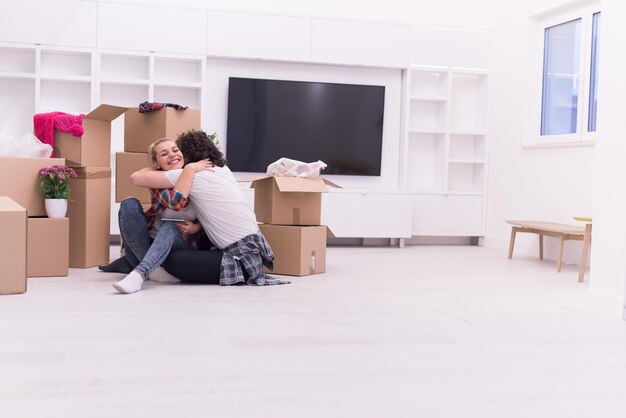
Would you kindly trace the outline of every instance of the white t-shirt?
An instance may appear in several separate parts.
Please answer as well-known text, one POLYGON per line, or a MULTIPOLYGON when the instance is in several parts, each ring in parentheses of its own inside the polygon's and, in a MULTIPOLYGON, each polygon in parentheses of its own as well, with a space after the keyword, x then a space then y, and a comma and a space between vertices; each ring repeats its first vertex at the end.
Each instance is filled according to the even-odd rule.
MULTIPOLYGON (((197 217, 211 241, 218 247, 222 249, 246 236, 259 232, 257 221, 254 214, 229 168, 225 167, 214 167, 214 171, 203 171, 195 173, 194 179, 189 194, 191 201, 191 205, 194 209, 197 217)), ((182 173, 182 169, 165 171, 168 180, 175 185, 182 173)))

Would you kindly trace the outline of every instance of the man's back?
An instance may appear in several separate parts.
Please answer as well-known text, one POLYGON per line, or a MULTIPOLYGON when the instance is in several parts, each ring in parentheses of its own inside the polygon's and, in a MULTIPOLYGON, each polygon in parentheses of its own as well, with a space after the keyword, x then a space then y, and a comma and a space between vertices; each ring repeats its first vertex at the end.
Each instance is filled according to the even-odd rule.
MULTIPOLYGON (((197 216, 209 238, 218 248, 223 248, 247 236, 258 232, 258 225, 254 214, 229 168, 225 167, 215 167, 213 171, 203 171, 195 174, 192 186, 189 195, 197 216)), ((176 184, 182 170, 173 170, 165 172, 171 184, 176 184)))

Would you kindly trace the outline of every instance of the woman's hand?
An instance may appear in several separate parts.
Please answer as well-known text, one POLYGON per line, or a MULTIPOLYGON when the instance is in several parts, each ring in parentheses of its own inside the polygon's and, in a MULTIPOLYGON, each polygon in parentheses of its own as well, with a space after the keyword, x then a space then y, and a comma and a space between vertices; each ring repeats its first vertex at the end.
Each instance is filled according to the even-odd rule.
POLYGON ((183 222, 177 222, 176 225, 179 230, 183 236, 186 236, 195 234, 201 231, 202 229, 201 225, 198 222, 197 224, 189 221, 185 221, 183 222))
POLYGON ((190 170, 194 172, 194 173, 207 170, 210 171, 214 171, 213 169, 214 165, 213 164, 210 160, 206 159, 205 160, 201 160, 196 162, 187 164, 185 168, 190 170))

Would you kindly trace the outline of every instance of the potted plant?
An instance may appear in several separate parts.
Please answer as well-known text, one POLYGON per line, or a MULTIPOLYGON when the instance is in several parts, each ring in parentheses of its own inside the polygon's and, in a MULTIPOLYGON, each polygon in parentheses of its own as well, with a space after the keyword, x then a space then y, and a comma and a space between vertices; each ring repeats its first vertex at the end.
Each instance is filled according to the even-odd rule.
POLYGON ((55 166, 45 167, 39 171, 39 175, 42 179, 41 184, 45 199, 45 207, 49 218, 60 218, 65 217, 67 211, 67 207, 70 190, 70 179, 78 177, 75 170, 69 167, 62 165, 53 165, 55 166))

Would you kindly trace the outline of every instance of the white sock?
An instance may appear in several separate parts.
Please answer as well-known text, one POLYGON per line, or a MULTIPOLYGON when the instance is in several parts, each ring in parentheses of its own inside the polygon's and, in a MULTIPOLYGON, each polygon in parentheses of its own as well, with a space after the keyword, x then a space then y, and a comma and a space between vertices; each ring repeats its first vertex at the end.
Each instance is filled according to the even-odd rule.
POLYGON ((158 267, 148 276, 149 280, 165 283, 180 283, 180 280, 166 271, 163 267, 158 267))
POLYGON ((144 279, 139 271, 135 270, 128 274, 125 278, 118 282, 113 284, 113 287, 119 292, 127 294, 134 293, 141 290, 144 279))

